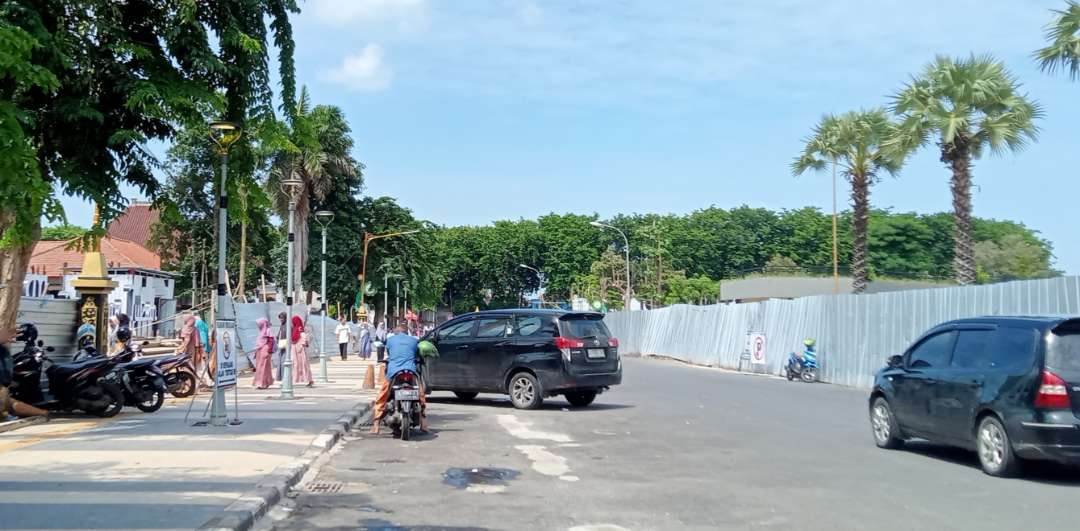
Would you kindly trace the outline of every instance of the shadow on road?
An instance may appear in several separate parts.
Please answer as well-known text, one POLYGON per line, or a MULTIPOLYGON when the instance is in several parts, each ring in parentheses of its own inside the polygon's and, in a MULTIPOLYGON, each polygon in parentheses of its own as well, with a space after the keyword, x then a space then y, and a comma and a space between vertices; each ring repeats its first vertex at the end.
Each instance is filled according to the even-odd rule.
MULTIPOLYGON (((1029 461, 1024 464, 1022 474, 1016 479, 1021 480, 1054 485, 1080 487, 1080 467, 1064 465, 1047 461, 1029 461)), ((981 470, 980 462, 975 452, 954 447, 939 445, 923 441, 908 441, 901 451, 905 451, 958 465, 962 465, 981 470)))
MULTIPOLYGON (((489 398, 481 397, 466 401, 452 397, 438 396, 431 396, 426 400, 430 404, 447 404, 480 406, 504 409, 514 409, 513 405, 508 398, 500 397, 493 397, 489 398)), ((562 399, 552 398, 544 401, 539 410, 544 411, 552 411, 565 410, 582 413, 592 411, 601 411, 633 408, 637 406, 626 404, 602 403, 595 403, 583 408, 574 408, 562 399)), ((432 413, 433 419, 436 414, 432 413)))

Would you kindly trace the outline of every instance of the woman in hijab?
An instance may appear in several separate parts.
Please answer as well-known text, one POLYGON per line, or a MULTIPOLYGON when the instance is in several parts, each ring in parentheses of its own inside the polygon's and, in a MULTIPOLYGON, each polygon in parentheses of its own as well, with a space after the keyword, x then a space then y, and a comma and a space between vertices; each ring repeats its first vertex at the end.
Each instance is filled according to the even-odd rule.
POLYGON ((306 350, 308 343, 308 339, 300 316, 294 315, 292 318, 292 338, 291 336, 292 347, 294 383, 305 383, 310 388, 314 383, 306 350))
MULTIPOLYGON (((183 327, 180 332, 181 342, 176 351, 185 353, 190 356, 189 362, 193 368, 196 367, 197 360, 201 354, 201 348, 200 337, 196 327, 196 320, 194 315, 189 314, 185 319, 183 327)), ((199 376, 200 386, 206 386, 199 376)))
POLYGON ((273 371, 271 360, 273 350, 274 351, 276 339, 266 318, 259 318, 257 321, 259 331, 256 354, 254 386, 258 389, 267 389, 273 384, 274 380, 272 373, 273 371))
MULTIPOLYGON (((202 379, 204 374, 208 374, 210 369, 207 365, 207 354, 210 348, 209 333, 209 328, 207 324, 201 317, 196 315, 195 318, 195 327, 198 333, 200 341, 200 346, 198 354, 195 360, 195 364, 197 376, 202 379)), ((124 326, 122 318, 121 320, 121 326, 124 326)))
POLYGON ((388 338, 387 330, 385 321, 381 321, 378 325, 375 334, 375 338, 377 353, 377 361, 381 362, 384 358, 385 348, 385 344, 388 338))
POLYGON ((362 359, 366 360, 370 358, 372 349, 372 340, 370 327, 367 322, 363 322, 360 327, 361 330, 360 335, 360 354, 362 359))

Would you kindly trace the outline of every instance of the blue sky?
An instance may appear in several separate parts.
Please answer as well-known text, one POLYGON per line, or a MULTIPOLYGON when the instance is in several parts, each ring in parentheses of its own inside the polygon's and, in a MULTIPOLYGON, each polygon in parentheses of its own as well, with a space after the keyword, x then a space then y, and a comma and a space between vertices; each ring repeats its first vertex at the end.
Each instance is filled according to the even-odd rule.
MULTIPOLYGON (((1080 274, 1080 249, 1067 213, 1073 211, 1080 160, 1075 124, 1080 122, 1080 83, 1040 73, 1029 56, 1043 44, 1043 27, 1064 0, 844 0, 580 1, 441 0, 307 0, 294 21, 298 75, 317 103, 339 105, 350 119, 356 141, 356 156, 366 164, 367 193, 395 196, 419 217, 445 224, 485 224, 497 219, 531 218, 549 212, 597 213, 603 218, 622 212, 686 212, 710 206, 832 207, 827 175, 791 176, 787 167, 821 114, 886 104, 888 96, 937 54, 991 53, 1005 61, 1046 113, 1039 142, 1019 154, 984 158, 974 164, 974 209, 977 216, 1019 220, 1054 242, 1058 268, 1080 274)), ((899 211, 951 211, 947 172, 932 147, 913 157, 897 179, 885 177, 871 192, 872 205, 899 211)), ((69 213, 74 222, 88 223, 89 215, 73 201, 69 213)))

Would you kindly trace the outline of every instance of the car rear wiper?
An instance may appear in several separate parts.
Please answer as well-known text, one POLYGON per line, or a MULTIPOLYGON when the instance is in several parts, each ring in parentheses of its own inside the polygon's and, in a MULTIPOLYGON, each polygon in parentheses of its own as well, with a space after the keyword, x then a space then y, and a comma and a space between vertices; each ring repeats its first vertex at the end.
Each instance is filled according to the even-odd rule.
POLYGON ((590 335, 588 335, 579 337, 578 339, 595 339, 598 337, 594 334, 590 335))

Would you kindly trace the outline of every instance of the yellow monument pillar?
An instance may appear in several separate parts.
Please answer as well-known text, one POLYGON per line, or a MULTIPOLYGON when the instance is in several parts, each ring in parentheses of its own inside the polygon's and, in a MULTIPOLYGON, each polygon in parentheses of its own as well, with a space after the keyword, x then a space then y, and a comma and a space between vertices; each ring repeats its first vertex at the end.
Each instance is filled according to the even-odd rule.
MULTIPOLYGON (((77 327, 87 324, 94 327, 95 345, 97 352, 108 353, 109 348, 107 344, 108 296, 119 284, 109 278, 105 259, 100 250, 100 238, 95 237, 91 240, 89 250, 85 246, 83 250, 84 259, 80 275, 71 283, 78 295, 78 304, 77 327)), ((100 222, 100 210, 95 206, 95 213, 92 227, 97 227, 100 222)))

